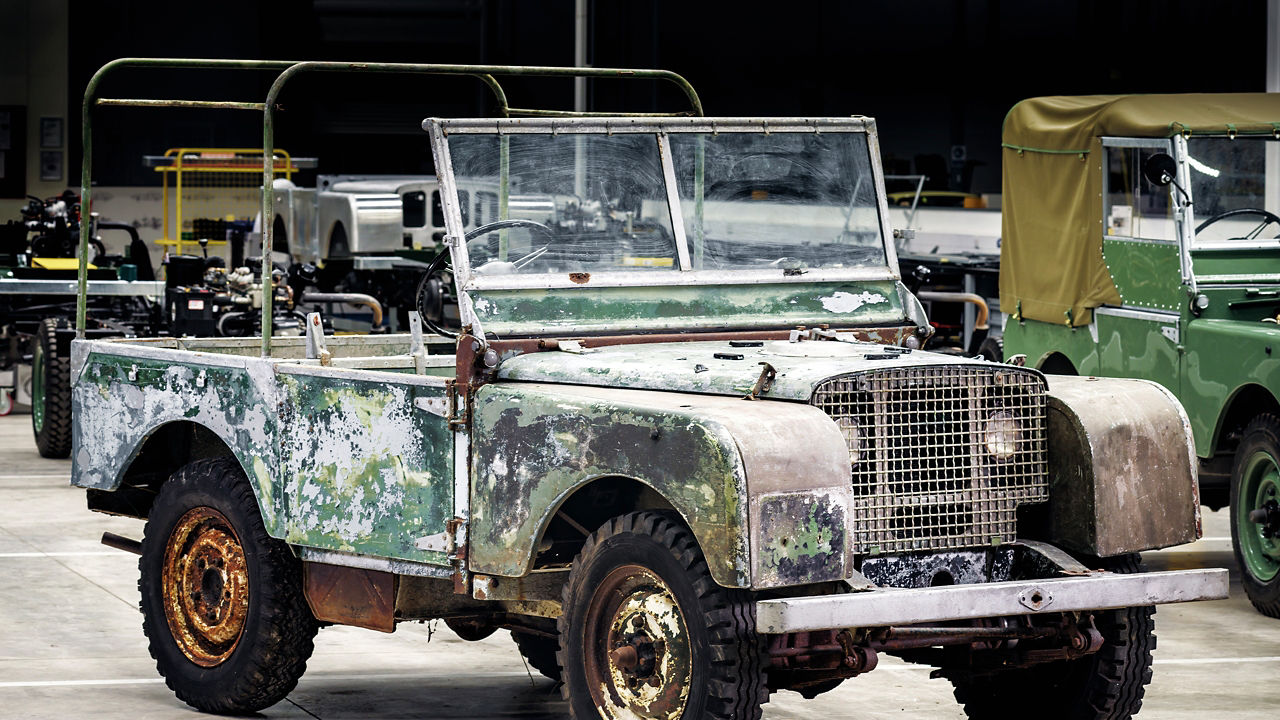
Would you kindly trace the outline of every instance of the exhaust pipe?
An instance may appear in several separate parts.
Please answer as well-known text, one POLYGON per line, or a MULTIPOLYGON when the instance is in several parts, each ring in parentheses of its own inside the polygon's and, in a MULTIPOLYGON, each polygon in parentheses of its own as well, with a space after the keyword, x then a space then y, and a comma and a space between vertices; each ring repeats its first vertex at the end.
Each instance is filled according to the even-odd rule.
POLYGON ((142 555, 142 546, 140 541, 125 537, 109 532, 104 532, 101 539, 103 545, 135 554, 142 555))

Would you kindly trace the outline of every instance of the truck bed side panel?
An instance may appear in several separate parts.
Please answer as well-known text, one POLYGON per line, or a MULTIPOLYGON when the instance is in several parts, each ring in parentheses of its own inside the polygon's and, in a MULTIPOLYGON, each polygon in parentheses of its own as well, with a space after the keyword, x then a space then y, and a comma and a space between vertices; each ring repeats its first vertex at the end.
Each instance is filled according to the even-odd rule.
POLYGON ((162 426, 179 421, 202 425, 222 440, 241 465, 255 490, 266 528, 274 536, 283 536, 284 489, 278 481, 279 454, 276 382, 272 362, 259 359, 134 346, 128 344, 75 341, 85 347, 87 357, 72 390, 74 451, 72 485, 114 491, 149 436, 162 426))
POLYGON ((445 534, 447 520, 454 516, 453 438, 445 416, 422 409, 432 399, 444 408, 445 383, 439 378, 388 373, 359 374, 343 370, 284 366, 281 370, 281 473, 286 489, 288 525, 287 539, 291 543, 330 550, 448 565, 443 536, 430 550, 416 546, 416 540, 445 534))

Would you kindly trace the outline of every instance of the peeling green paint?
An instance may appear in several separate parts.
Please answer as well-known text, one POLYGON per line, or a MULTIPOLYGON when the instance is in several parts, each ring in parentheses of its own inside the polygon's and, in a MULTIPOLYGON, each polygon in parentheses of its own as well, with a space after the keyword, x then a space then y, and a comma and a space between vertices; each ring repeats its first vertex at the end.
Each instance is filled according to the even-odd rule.
POLYGON ((817 384, 833 376, 869 369, 883 369, 897 366, 944 365, 986 362, 920 351, 885 359, 882 346, 866 343, 849 343, 823 340, 792 343, 784 341, 763 341, 757 346, 732 346, 728 341, 655 343, 609 346, 578 353, 550 352, 530 353, 505 360, 498 369, 498 378, 507 380, 562 383, 742 396, 749 393, 759 377, 765 361, 778 371, 774 383, 764 395, 769 398, 807 401, 817 384))
POLYGON ((451 478, 453 461, 453 440, 444 418, 416 409, 414 398, 442 396, 444 389, 379 382, 291 374, 280 376, 282 392, 282 476, 287 484, 289 541, 311 547, 440 564, 448 562, 443 552, 419 550, 414 544, 415 539, 444 531, 446 522, 453 514, 453 487, 451 482, 433 483, 432 477, 451 478))
POLYGON ((636 393, 628 398, 602 399, 582 395, 573 389, 533 385, 487 384, 477 393, 473 410, 474 459, 472 481, 469 563, 473 571, 503 575, 521 575, 529 568, 542 527, 571 492, 596 477, 619 476, 637 480, 657 490, 685 517, 703 549, 714 579, 727 586, 745 586, 750 582, 745 497, 745 474, 733 439, 723 427, 705 418, 704 413, 673 394, 661 399, 657 393, 636 393))
POLYGON ((756 565, 756 582, 770 582, 778 584, 792 584, 825 580, 837 580, 845 577, 846 553, 846 515, 844 505, 828 494, 803 492, 769 495, 761 498, 758 557, 756 565))
POLYGON ((750 328, 828 324, 835 326, 902 323, 906 317, 893 280, 858 283, 845 282, 734 284, 632 287, 605 287, 577 286, 570 288, 472 291, 475 311, 485 330, 501 336, 609 331, 628 332, 651 331, 673 331, 714 328, 750 328))
POLYGON ((78 486, 113 491, 149 436, 158 428, 171 422, 191 422, 202 426, 224 440, 253 482, 267 532, 282 535, 281 511, 284 503, 269 472, 278 460, 278 445, 274 442, 278 420, 271 410, 274 390, 273 372, 269 362, 255 359, 235 359, 236 365, 205 364, 188 354, 182 358, 133 357, 92 351, 72 389, 72 401, 77 410, 73 426, 73 483, 78 486))

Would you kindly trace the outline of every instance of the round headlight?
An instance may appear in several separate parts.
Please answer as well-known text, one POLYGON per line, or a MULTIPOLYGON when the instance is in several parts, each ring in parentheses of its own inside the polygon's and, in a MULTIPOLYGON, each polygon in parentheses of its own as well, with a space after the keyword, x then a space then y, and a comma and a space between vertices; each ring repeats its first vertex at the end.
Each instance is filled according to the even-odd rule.
POLYGON ((993 415, 988 419, 985 430, 985 445, 988 452, 998 460, 1006 461, 1012 458, 1016 453, 1021 432, 1020 426, 1013 416, 1005 412, 1000 412, 993 415))
POLYGON ((856 466, 860 458, 860 452, 861 438, 857 421, 853 418, 848 416, 840 416, 835 420, 846 441, 846 445, 849 451, 851 462, 851 467, 856 466))

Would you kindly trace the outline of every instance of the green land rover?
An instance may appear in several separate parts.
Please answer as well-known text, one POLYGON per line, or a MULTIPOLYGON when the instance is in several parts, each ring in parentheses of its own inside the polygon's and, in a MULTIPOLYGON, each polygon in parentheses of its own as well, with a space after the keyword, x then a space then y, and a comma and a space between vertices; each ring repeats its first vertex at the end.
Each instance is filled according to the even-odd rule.
POLYGON ((1280 618, 1280 367, 1280 94, 1252 94, 1049 97, 1026 100, 1012 108, 1004 125, 1004 191, 1001 302, 1009 319, 1004 332, 1006 356, 1023 354, 1043 372, 1151 379, 1172 391, 1186 408, 1194 432, 1202 500, 1212 508, 1230 506, 1233 546, 1243 573, 1243 587, 1258 611, 1280 618))

